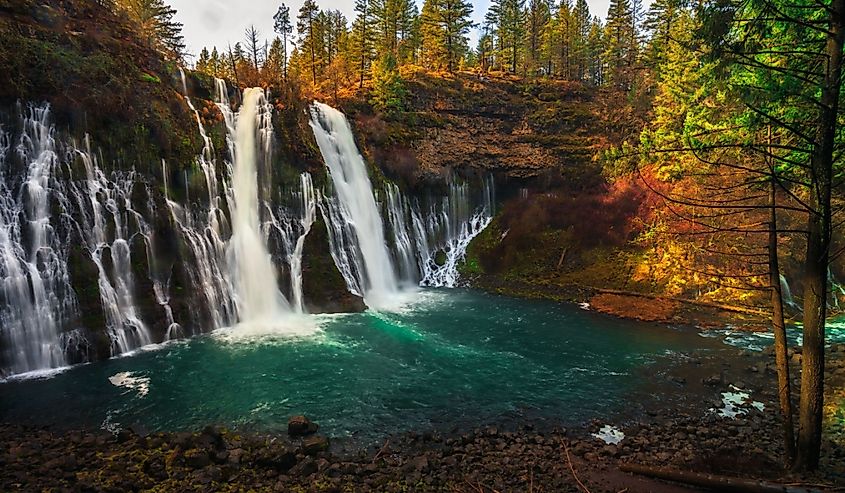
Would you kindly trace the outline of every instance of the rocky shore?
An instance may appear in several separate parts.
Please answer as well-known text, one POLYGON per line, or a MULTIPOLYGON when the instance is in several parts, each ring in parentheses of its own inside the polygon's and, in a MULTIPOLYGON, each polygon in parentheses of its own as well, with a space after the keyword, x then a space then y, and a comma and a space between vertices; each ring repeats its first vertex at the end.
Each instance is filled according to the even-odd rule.
MULTIPOLYGON (((651 375, 649 387, 633 390, 630 398, 635 411, 619 413, 566 429, 549 422, 504 422, 468 430, 420 430, 386 438, 384 442, 367 448, 351 448, 322 434, 320 428, 305 417, 291 417, 287 433, 270 436, 209 427, 197 432, 155 433, 141 436, 128 429, 113 435, 99 430, 62 431, 15 425, 0 425, 0 491, 179 491, 380 492, 436 491, 484 493, 518 491, 546 492, 609 491, 696 491, 687 487, 621 472, 620 465, 628 463, 670 467, 685 470, 829 488, 845 486, 845 435, 839 414, 845 406, 845 345, 831 347, 828 359, 829 411, 821 471, 812 477, 798 477, 784 471, 771 354, 731 350, 674 355, 641 369, 651 375)), ((800 361, 800 353, 792 350, 793 363, 800 361)))

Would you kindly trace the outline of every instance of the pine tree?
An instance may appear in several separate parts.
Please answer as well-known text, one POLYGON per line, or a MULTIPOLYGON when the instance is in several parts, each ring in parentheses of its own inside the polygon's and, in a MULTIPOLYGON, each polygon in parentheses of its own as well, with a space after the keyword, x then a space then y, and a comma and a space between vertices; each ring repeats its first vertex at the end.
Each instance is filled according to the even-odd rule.
POLYGON ((587 76, 587 70, 590 47, 588 39, 591 27, 591 14, 586 0, 576 0, 573 15, 573 44, 572 48, 575 71, 574 75, 577 80, 584 80, 587 76))
POLYGON ((397 63, 409 62, 413 62, 420 44, 419 35, 419 11, 415 0, 402 0, 398 28, 399 47, 397 63))
POLYGON ((293 31, 293 26, 290 19, 290 10, 288 6, 282 3, 274 17, 274 29, 281 37, 281 55, 282 73, 284 80, 287 80, 288 51, 287 53, 288 40, 293 31))
POLYGON ((587 68, 589 81, 596 85, 602 85, 605 81, 605 62, 603 58, 605 51, 604 27, 598 17, 594 17, 592 22, 587 40, 587 68))
POLYGON ((608 82, 622 89, 627 89, 630 81, 630 69, 636 54, 636 48, 631 44, 635 36, 631 29, 634 23, 633 14, 629 0, 611 0, 607 16, 605 28, 605 61, 608 67, 608 82))
POLYGON ((526 39, 527 62, 528 70, 532 72, 543 66, 548 58, 543 49, 543 42, 550 27, 551 14, 549 5, 546 0, 530 0, 525 17, 526 21, 527 41, 526 39))
POLYGON ((299 11, 297 22, 297 29, 300 38, 299 41, 301 51, 305 54, 310 57, 309 70, 311 72, 313 84, 317 85, 317 69, 318 65, 317 56, 317 36, 315 36, 315 25, 319 13, 319 9, 314 0, 305 0, 299 11))
POLYGON ((195 68, 199 72, 207 74, 211 74, 210 65, 210 56, 208 51, 206 47, 203 47, 201 51, 198 59, 196 63, 195 68))
POLYGON ((455 70, 467 49, 467 40, 466 36, 473 24, 469 17, 473 11, 470 3, 464 0, 425 0, 421 16, 421 42, 426 64, 430 67, 441 69, 445 67, 450 73, 455 70))
POLYGON ((487 22, 496 26, 496 33, 499 43, 499 49, 503 58, 510 60, 510 70, 515 73, 519 62, 520 50, 525 33, 525 21, 524 0, 494 0, 485 18, 487 22))
POLYGON ((399 73, 396 60, 392 53, 388 52, 383 55, 377 62, 373 64, 372 70, 373 84, 370 101, 372 105, 381 111, 389 113, 402 110, 406 93, 403 82, 399 73))
POLYGON ((665 53, 668 48, 671 39, 670 35, 682 11, 680 6, 678 0, 654 0, 650 7, 643 26, 650 33, 650 39, 646 56, 646 61, 653 69, 658 67, 665 61, 665 53))
POLYGON ((161 52, 171 59, 180 60, 185 50, 184 40, 181 33, 182 25, 173 19, 177 11, 167 5, 161 0, 117 0, 115 4, 119 11, 123 12, 135 25, 149 46, 154 48, 161 52))
POLYGON ((244 33, 247 52, 249 59, 252 63, 253 68, 257 70, 260 69, 261 57, 260 39, 260 34, 254 25, 250 25, 245 31, 244 33))
POLYGON ((366 75, 369 71, 370 64, 374 56, 374 25, 373 14, 370 8, 370 0, 356 0, 355 7, 355 11, 357 15, 352 27, 352 59, 357 68, 359 81, 359 87, 363 87, 366 75))
POLYGON ((271 82, 277 82, 281 80, 285 77, 284 70, 284 62, 285 55, 282 41, 279 37, 275 37, 268 51, 266 59, 262 68, 262 79, 271 82))

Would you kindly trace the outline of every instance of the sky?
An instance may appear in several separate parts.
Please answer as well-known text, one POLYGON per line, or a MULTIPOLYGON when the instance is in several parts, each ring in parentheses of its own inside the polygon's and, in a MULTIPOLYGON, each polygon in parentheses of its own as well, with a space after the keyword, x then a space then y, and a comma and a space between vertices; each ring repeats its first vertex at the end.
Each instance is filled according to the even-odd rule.
MULTIPOLYGON (((275 36, 273 29, 273 18, 282 0, 169 0, 169 4, 178 11, 174 19, 183 24, 183 34, 189 54, 196 56, 204 46, 209 47, 217 46, 219 50, 225 51, 229 45, 244 40, 244 30, 253 23, 261 35, 268 40, 275 36)), ((316 0, 321 9, 341 10, 351 24, 355 16, 353 8, 354 0, 316 0)), ((490 0, 470 0, 474 7, 472 17, 476 23, 481 23, 490 5, 490 0)), ((587 0, 592 14, 604 18, 608 8, 609 0, 587 0)), ((284 0, 291 10, 292 24, 296 23, 295 18, 304 0, 284 0)), ((475 46, 479 33, 474 29, 470 36, 470 45, 475 46)), ((417 0, 421 10, 423 0, 417 0)), ((189 55, 189 61, 195 61, 189 55)))

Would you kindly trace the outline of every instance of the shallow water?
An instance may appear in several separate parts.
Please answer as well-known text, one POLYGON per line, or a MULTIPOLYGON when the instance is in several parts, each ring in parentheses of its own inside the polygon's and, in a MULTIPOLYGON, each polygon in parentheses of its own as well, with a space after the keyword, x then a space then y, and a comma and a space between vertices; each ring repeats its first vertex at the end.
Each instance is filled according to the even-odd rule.
POLYGON ((717 340, 699 337, 695 331, 622 320, 555 303, 506 298, 468 290, 425 290, 399 313, 372 313, 312 317, 320 328, 313 335, 301 337, 241 336, 236 328, 102 362, 76 367, 44 379, 12 381, 0 385, 0 421, 25 422, 66 426, 92 426, 113 429, 129 425, 145 431, 195 429, 209 423, 269 431, 285 427, 289 415, 307 414, 329 435, 370 442, 394 432, 487 423, 520 416, 553 417, 561 423, 574 423, 636 406, 625 399, 642 381, 636 370, 661 355, 724 346, 717 340))

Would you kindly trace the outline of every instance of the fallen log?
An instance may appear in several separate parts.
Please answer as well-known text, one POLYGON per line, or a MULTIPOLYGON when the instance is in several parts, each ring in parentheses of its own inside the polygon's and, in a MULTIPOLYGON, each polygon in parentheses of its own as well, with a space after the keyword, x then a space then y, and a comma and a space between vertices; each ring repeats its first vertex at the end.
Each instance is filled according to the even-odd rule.
POLYGON ((817 493, 823 491, 818 489, 810 489, 798 486, 785 485, 766 481, 690 472, 663 467, 656 467, 637 464, 621 464, 620 471, 647 476, 725 492, 754 493, 817 493))
POLYGON ((609 294, 622 296, 672 301, 697 306, 708 307, 730 312, 741 313, 755 315, 769 315, 771 314, 763 310, 740 306, 723 304, 711 302, 694 300, 683 298, 664 296, 653 294, 601 288, 596 288, 588 286, 580 286, 599 294, 609 294))

